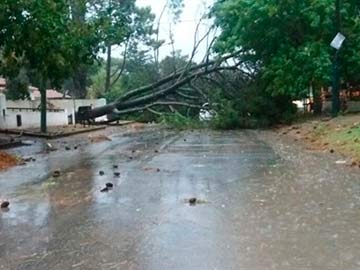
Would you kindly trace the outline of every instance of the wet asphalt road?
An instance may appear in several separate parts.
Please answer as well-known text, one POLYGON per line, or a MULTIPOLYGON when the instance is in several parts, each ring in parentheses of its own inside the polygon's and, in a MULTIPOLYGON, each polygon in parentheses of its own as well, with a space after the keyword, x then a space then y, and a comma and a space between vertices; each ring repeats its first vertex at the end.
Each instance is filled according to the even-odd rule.
POLYGON ((46 155, 39 155, 36 162, 0 173, 0 197, 10 199, 12 204, 9 212, 0 212, 0 269, 38 270, 53 269, 153 269, 238 269, 251 270, 274 269, 327 269, 360 269, 360 185, 358 171, 335 165, 336 157, 329 157, 322 153, 302 152, 289 142, 278 140, 272 133, 248 131, 230 132, 201 131, 182 133, 176 135, 156 131, 146 135, 114 136, 112 141, 90 145, 71 152, 59 151, 46 155), (107 181, 114 183, 114 189, 106 194, 99 191, 107 181), (195 196, 200 203, 191 207, 186 200, 195 196), (51 172, 58 169, 62 170, 60 178, 52 178, 51 172), (113 172, 121 172, 119 179, 113 176, 113 172), (104 176, 98 175, 100 170, 105 172, 104 176))

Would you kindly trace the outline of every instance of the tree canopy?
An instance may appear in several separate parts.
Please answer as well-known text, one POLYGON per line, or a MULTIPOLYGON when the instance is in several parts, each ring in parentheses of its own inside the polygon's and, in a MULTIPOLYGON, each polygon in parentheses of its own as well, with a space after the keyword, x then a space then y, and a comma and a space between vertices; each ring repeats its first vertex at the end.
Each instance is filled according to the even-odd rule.
MULTIPOLYGON (((266 89, 273 94, 286 94, 296 97, 304 96, 304 91, 311 83, 315 86, 330 84, 332 59, 334 51, 329 45, 335 34, 335 2, 331 0, 310 0, 300 1, 288 0, 284 1, 268 0, 218 0, 213 7, 213 15, 217 24, 223 30, 216 45, 218 51, 222 52, 242 49, 242 55, 254 64, 258 68, 261 79, 265 80, 267 85, 266 89)), ((345 1, 341 6, 342 23, 341 30, 347 38, 345 45, 341 52, 341 61, 343 65, 343 75, 345 79, 355 78, 355 70, 359 70, 359 57, 360 45, 358 41, 360 36, 358 15, 359 5, 354 1, 345 1)))

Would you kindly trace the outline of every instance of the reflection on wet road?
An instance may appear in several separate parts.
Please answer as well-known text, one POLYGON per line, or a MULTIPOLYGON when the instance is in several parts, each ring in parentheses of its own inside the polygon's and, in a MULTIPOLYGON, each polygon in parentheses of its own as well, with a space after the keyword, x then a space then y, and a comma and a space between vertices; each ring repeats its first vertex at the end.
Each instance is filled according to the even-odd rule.
POLYGON ((360 268, 360 194, 360 186, 355 172, 348 172, 343 168, 333 168, 334 161, 325 159, 321 154, 300 153, 291 147, 273 141, 272 148, 257 132, 222 132, 196 131, 171 136, 156 132, 147 135, 114 137, 112 141, 95 144, 71 153, 57 152, 38 158, 38 162, 22 167, 16 168, 0 174, 0 196, 9 198, 12 204, 9 212, 0 213, 0 269, 62 269, 233 269, 259 270, 266 269, 356 269, 360 268), (109 192, 101 194, 100 189, 108 182, 112 182, 115 187, 109 192), (195 196, 201 203, 191 207, 186 200, 195 196), (52 177, 52 172, 59 168, 62 175, 58 178, 52 177), (121 172, 120 177, 114 177, 114 172, 121 172), (106 175, 98 175, 101 169, 106 175))

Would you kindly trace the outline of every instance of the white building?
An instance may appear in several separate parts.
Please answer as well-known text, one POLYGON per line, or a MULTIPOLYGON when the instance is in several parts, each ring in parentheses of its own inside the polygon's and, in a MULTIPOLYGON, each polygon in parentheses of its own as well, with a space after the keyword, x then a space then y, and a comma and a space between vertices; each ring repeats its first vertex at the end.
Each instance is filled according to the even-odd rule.
MULTIPOLYGON (((29 86, 30 100, 18 100, 14 101, 6 99, 5 95, 1 92, 4 92, 6 88, 6 81, 0 77, 0 129, 13 129, 36 128, 40 128, 40 118, 41 114, 40 109, 40 94, 37 88, 29 86)), ((55 90, 47 90, 47 126, 61 126, 75 123, 75 113, 79 108, 81 106, 91 106, 93 108, 106 105, 106 99, 71 99, 71 97, 63 94, 55 90)), ((106 116, 95 118, 95 121, 105 121, 107 120, 106 116)))
MULTIPOLYGON (((14 129, 35 128, 40 127, 40 109, 36 108, 21 106, 15 103, 16 106, 9 107, 4 94, 0 94, 0 109, 1 113, 0 120, 0 129, 14 129)), ((68 113, 66 109, 48 109, 47 114, 47 122, 48 126, 52 126, 67 125, 69 121, 68 120, 68 113)))
MULTIPOLYGON (((19 100, 15 101, 7 100, 4 94, 0 94, 0 109, 1 113, 0 122, 0 129, 13 129, 36 128, 40 127, 40 100, 19 100)), ((80 106, 86 106, 97 107, 106 105, 106 99, 83 99, 58 99, 54 100, 48 100, 47 105, 47 126, 59 126, 73 124, 75 123, 75 113, 80 106)), ((95 121, 105 121, 107 120, 106 116, 95 118, 95 121)))

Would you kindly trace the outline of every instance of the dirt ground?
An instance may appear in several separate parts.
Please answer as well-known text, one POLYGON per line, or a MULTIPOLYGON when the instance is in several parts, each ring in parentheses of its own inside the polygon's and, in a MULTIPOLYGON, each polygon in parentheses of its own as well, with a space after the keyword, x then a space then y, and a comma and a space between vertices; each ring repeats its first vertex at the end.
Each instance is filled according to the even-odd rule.
POLYGON ((18 159, 15 157, 5 152, 0 152, 0 170, 3 170, 17 165, 18 163, 18 159))
POLYGON ((310 150, 326 152, 330 154, 338 153, 344 157, 344 162, 351 166, 360 166, 360 114, 349 114, 351 115, 341 116, 334 118, 322 117, 314 118, 301 122, 296 123, 290 126, 282 126, 275 129, 275 130, 279 136, 287 136, 294 140, 294 142, 304 142, 306 150, 310 150))

